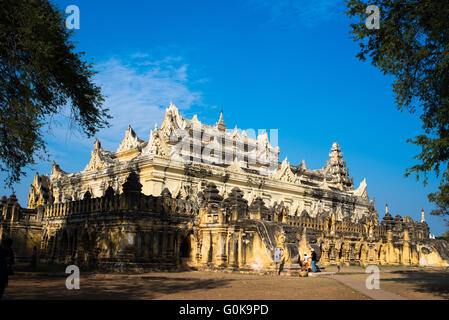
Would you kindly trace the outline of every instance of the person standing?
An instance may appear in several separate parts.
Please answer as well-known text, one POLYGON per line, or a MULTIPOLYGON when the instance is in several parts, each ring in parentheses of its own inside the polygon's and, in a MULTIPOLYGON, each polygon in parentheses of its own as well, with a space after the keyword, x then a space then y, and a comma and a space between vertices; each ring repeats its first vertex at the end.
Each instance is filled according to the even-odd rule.
POLYGON ((312 272, 316 272, 316 266, 317 256, 315 251, 312 247, 311 252, 311 260, 312 268, 312 272))
POLYGON ((307 253, 308 252, 304 252, 304 264, 303 262, 305 269, 309 270, 310 263, 309 262, 309 257, 307 253))

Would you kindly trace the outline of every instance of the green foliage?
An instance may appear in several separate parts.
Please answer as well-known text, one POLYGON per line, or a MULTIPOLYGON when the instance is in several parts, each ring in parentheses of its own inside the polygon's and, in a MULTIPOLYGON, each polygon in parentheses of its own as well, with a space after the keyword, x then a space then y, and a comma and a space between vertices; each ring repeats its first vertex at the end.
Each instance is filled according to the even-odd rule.
POLYGON ((19 181, 25 167, 35 163, 35 157, 42 158, 46 151, 43 135, 45 126, 51 121, 51 117, 59 113, 66 104, 70 106, 70 118, 80 131, 91 137, 101 128, 108 126, 108 109, 102 108, 103 98, 100 88, 93 83, 92 79, 95 74, 91 65, 82 60, 83 53, 76 53, 74 45, 69 39, 71 32, 66 29, 62 13, 46 0, 0 0, 0 169, 8 174, 6 182, 9 186, 19 181))
POLYGON ((445 240, 445 241, 449 241, 449 231, 447 231, 440 236, 436 237, 436 239, 445 240))
POLYGON ((414 157, 419 163, 406 170, 406 177, 414 173, 418 181, 422 177, 425 185, 428 181, 428 174, 434 172, 441 179, 438 191, 429 195, 429 200, 435 203, 438 208, 431 213, 449 215, 449 169, 448 165, 449 155, 449 6, 447 0, 379 0, 374 2, 363 0, 345 0, 348 8, 347 14, 350 18, 357 16, 361 18, 359 23, 351 24, 351 36, 360 46, 360 51, 357 56, 361 60, 365 60, 369 57, 373 65, 386 74, 394 76, 393 89, 397 106, 400 111, 418 112, 422 121, 423 134, 407 141, 421 147, 421 153, 414 157), (377 5, 380 9, 380 29, 369 30, 365 25, 367 15, 366 8, 372 4, 377 5))

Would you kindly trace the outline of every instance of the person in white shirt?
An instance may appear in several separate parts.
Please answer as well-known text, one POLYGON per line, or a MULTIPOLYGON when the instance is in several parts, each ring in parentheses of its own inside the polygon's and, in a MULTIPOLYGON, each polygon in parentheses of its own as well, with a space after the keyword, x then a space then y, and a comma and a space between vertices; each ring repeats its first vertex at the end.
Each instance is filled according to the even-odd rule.
POLYGON ((304 262, 303 264, 308 270, 310 266, 309 257, 309 256, 307 252, 304 252, 304 262))

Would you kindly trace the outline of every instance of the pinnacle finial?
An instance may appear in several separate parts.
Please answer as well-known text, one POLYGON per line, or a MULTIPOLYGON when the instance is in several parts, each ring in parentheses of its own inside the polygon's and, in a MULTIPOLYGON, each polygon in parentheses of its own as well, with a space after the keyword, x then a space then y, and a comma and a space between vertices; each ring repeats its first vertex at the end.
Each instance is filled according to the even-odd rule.
POLYGON ((389 213, 388 208, 388 204, 386 201, 386 214, 388 214, 389 213))
POLYGON ((223 107, 221 110, 219 122, 220 124, 224 124, 223 115, 223 107))
POLYGON ((423 207, 421 213, 422 217, 421 222, 425 222, 426 221, 425 218, 424 210, 423 207))
POLYGON ((220 130, 225 130, 226 126, 225 122, 224 124, 223 115, 223 107, 220 114, 220 118, 218 122, 217 123, 217 128, 220 130))
POLYGON ((96 138, 94 143, 94 147, 96 151, 97 150, 101 149, 101 143, 98 138, 96 138))
POLYGON ((338 142, 334 142, 331 149, 332 151, 336 150, 334 151, 341 151, 341 147, 339 146, 338 142))
POLYGON ((171 101, 170 102, 169 110, 176 114, 177 112, 178 114, 178 110, 175 104, 171 101))

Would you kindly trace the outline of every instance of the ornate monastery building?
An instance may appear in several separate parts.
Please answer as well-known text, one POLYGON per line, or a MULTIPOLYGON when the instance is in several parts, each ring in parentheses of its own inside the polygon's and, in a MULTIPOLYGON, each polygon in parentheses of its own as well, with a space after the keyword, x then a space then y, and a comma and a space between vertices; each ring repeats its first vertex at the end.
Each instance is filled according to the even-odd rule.
POLYGON ((281 248, 284 272, 290 273, 298 271, 298 259, 313 248, 317 251, 322 264, 376 264, 438 266, 449 266, 449 247, 446 241, 430 239, 429 229, 422 213, 422 221, 416 222, 410 217, 393 216, 387 211, 380 222, 373 201, 369 199, 365 179, 355 189, 339 145, 334 142, 325 167, 317 170, 307 169, 305 162, 294 167, 286 160, 279 162, 279 148, 272 147, 266 132, 253 139, 244 131, 226 129, 222 114, 215 126, 204 125, 195 117, 191 121, 182 117, 172 103, 160 128, 155 127, 148 141, 140 140, 130 126, 116 151, 106 151, 96 139, 90 162, 82 172, 68 174, 54 162, 51 176, 36 175, 30 189, 27 209, 21 208, 15 196, 3 197, 0 203, 0 235, 13 238, 17 257, 23 260, 29 259, 36 245, 42 262, 72 264, 97 268, 182 268, 248 270, 266 272, 275 271, 275 248, 281 248))

